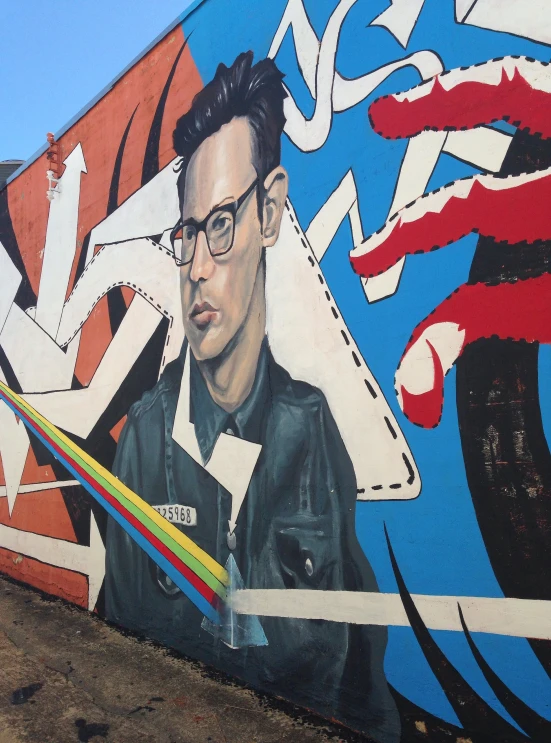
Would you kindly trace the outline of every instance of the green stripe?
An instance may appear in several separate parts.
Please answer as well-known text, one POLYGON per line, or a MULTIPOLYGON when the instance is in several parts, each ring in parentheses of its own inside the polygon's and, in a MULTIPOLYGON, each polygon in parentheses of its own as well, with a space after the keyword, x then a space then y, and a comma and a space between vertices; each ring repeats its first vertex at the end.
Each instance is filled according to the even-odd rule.
POLYGON ((92 476, 92 479, 99 483, 122 505, 130 512, 172 552, 176 555, 217 594, 223 599, 227 598, 225 587, 196 557, 192 555, 160 527, 145 513, 129 500, 83 460, 78 454, 64 443, 49 426, 44 425, 33 413, 25 408, 21 408, 19 404, 9 393, 5 392, 10 398, 14 405, 24 412, 35 422, 39 429, 46 432, 68 456, 78 463, 82 469, 92 476))

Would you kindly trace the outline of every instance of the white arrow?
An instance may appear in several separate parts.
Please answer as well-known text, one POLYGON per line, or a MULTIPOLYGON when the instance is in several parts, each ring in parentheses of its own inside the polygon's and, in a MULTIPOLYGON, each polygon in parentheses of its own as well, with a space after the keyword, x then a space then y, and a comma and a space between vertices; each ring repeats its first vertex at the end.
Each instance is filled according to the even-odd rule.
POLYGON ((89 588, 88 607, 90 611, 94 609, 103 580, 105 572, 105 549, 93 513, 91 513, 90 534, 90 546, 85 546, 59 539, 20 530, 0 524, 0 547, 53 566, 84 574, 88 577, 89 588))
POLYGON ((381 26, 387 28, 405 49, 423 7, 425 0, 392 0, 391 6, 373 20, 369 25, 374 26, 381 26))
POLYGON ((50 207, 35 320, 52 338, 56 338, 66 296, 77 245, 77 233, 81 178, 81 174, 87 171, 82 149, 80 142, 64 161, 66 169, 59 182, 59 193, 56 193, 50 207))
POLYGON ((241 507, 245 498, 249 484, 261 450, 261 445, 246 441, 234 436, 226 434, 221 434, 216 444, 207 467, 208 471, 232 494, 231 516, 229 522, 229 533, 233 534, 241 507), (233 473, 228 477, 229 472, 233 473))
MULTIPOLYGON (((7 497, 10 519, 15 504, 30 446, 30 440, 26 427, 6 404, 0 402, 0 459, 3 468, 5 481, 5 493, 7 497)), ((6 384, 5 376, 0 368, 0 380, 6 384)))
MULTIPOLYGON (((74 486, 78 486, 82 483, 76 480, 69 480, 65 481, 52 481, 20 485, 17 494, 23 494, 39 492, 43 492, 54 489, 70 487, 74 486)), ((8 492, 6 486, 0 486, 0 498, 6 497, 8 492)))

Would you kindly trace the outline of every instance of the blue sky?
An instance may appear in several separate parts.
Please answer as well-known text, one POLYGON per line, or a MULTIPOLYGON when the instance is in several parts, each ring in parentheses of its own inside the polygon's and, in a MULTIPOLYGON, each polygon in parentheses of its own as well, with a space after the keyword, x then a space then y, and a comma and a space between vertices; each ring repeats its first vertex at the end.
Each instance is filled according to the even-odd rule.
POLYGON ((189 0, 55 0, 3 0, 2 5, 2 36, 0 46, 0 159, 28 159, 46 140, 46 132, 58 130, 107 84, 190 4, 189 0))

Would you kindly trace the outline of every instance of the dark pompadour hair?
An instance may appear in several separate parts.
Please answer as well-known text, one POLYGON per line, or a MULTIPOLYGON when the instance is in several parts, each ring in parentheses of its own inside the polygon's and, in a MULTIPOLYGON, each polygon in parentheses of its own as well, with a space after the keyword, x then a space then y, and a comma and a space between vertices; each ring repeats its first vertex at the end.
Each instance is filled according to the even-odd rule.
POLYGON ((230 68, 220 63, 213 79, 194 97, 190 110, 178 120, 173 135, 173 143, 176 153, 182 158, 179 168, 178 189, 181 201, 183 199, 187 166, 192 155, 207 138, 218 131, 235 117, 247 117, 253 133, 253 163, 261 183, 269 173, 280 164, 281 150, 281 136, 285 122, 283 104, 286 94, 282 81, 283 76, 272 59, 264 59, 253 65, 253 51, 239 54, 230 68))

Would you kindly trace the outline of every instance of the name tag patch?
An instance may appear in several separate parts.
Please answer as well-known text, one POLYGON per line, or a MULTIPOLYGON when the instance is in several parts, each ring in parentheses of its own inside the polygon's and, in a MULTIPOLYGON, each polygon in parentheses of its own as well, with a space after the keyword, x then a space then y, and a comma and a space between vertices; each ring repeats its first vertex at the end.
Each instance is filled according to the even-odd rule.
POLYGON ((176 504, 168 504, 166 505, 154 505, 153 507, 157 512, 171 523, 178 524, 185 526, 197 526, 197 510, 193 507, 176 504))

